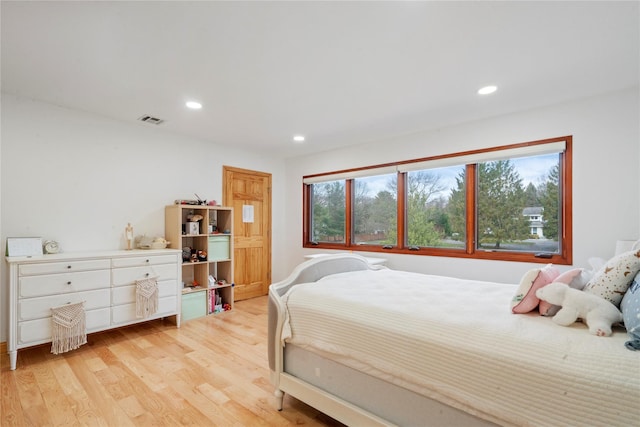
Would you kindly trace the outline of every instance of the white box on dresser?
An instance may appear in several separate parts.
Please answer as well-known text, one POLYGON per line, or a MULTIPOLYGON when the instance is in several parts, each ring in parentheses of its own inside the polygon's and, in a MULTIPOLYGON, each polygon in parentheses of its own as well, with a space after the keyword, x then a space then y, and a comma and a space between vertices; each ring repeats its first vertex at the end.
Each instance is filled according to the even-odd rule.
POLYGON ((176 326, 180 326, 182 284, 181 274, 182 254, 180 250, 170 249, 153 250, 129 250, 68 253, 27 257, 5 257, 9 267, 9 312, 8 351, 12 370, 16 368, 17 350, 51 341, 51 308, 70 303, 85 301, 87 332, 91 333, 162 317, 175 316, 176 326), (156 277, 159 289, 159 303, 157 313, 146 318, 136 318, 135 280, 156 277))

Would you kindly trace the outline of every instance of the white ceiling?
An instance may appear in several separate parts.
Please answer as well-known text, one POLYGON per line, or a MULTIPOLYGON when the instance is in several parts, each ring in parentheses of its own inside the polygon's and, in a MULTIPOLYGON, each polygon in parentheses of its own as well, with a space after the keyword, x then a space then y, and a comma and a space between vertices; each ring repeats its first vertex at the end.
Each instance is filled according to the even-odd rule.
POLYGON ((249 148, 289 157, 542 106, 635 86, 639 84, 639 3, 635 1, 499 2, 197 2, 193 1, 85 2, 1 2, 2 91, 98 114, 144 126, 154 126, 136 120, 147 113, 167 121, 159 126, 166 130, 218 143, 249 148), (495 94, 483 97, 476 94, 478 87, 494 83, 500 88, 495 94), (205 105, 201 111, 186 110, 184 101, 195 98, 205 105), (292 135, 300 133, 307 136, 305 144, 293 144, 292 135))

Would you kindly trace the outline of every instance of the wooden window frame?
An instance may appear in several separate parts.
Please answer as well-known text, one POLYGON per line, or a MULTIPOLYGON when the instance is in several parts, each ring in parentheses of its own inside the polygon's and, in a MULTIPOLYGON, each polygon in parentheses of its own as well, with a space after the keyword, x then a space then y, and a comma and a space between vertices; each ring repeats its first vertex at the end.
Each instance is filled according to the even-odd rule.
POLYGON ((439 256, 462 258, 568 265, 573 263, 572 236, 572 135, 541 140, 431 157, 339 171, 335 172, 305 176, 303 180, 334 176, 345 176, 345 243, 311 242, 311 184, 303 183, 303 248, 344 250, 380 253, 390 253, 427 256, 439 256), (529 252, 489 251, 476 248, 477 163, 466 164, 466 240, 464 249, 435 248, 431 247, 409 247, 405 245, 406 227, 406 172, 398 172, 397 235, 397 245, 389 248, 378 245, 352 244, 352 223, 353 179, 348 176, 365 173, 371 169, 467 156, 471 156, 554 143, 565 142, 565 149, 560 154, 560 168, 559 185, 561 193, 560 201, 561 231, 560 251, 556 254, 537 254, 529 252))

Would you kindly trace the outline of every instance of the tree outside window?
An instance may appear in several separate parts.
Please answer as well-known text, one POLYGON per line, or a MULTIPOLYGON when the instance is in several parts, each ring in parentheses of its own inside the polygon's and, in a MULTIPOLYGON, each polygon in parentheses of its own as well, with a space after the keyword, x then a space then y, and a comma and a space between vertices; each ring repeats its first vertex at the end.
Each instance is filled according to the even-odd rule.
POLYGON ((465 241, 464 196, 464 188, 461 192, 462 196, 460 211, 463 217, 455 227, 450 214, 452 197, 457 183, 456 172, 460 173, 464 183, 464 167, 460 166, 407 172, 407 245, 411 247, 435 247, 464 248, 465 241))
POLYGON ((312 199, 312 214, 311 219, 312 241, 316 242, 345 243, 345 180, 340 180, 316 184, 312 184, 313 190, 311 191, 312 199))
POLYGON ((355 193, 353 207, 353 234, 352 241, 359 245, 397 245, 397 194, 396 190, 397 182, 397 173, 362 178, 354 178, 355 193))

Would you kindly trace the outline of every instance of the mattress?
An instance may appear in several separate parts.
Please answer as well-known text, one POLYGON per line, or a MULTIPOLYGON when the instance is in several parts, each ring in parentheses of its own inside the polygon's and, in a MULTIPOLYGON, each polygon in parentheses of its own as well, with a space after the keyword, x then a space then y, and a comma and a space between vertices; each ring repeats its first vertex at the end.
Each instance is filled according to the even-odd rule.
POLYGON ((510 313, 510 302, 517 285, 464 280, 389 270, 342 273, 328 276, 316 282, 294 286, 284 297, 287 311, 282 338, 283 344, 292 343, 355 369, 429 397, 490 421, 505 425, 634 425, 640 417, 640 359, 638 354, 623 347, 627 337, 623 328, 616 329, 611 337, 597 337, 589 334, 585 326, 577 323, 569 327, 558 326, 548 318, 533 314, 518 315, 510 313))
MULTIPOLYGON (((416 393, 405 388, 366 374, 342 364, 323 357, 315 352, 304 349, 290 343, 284 350, 286 363, 285 372, 355 406, 383 419, 389 425, 412 427, 436 426, 441 427, 497 427, 495 424, 416 393)), ((367 426, 366 422, 347 422, 346 425, 367 426)))

